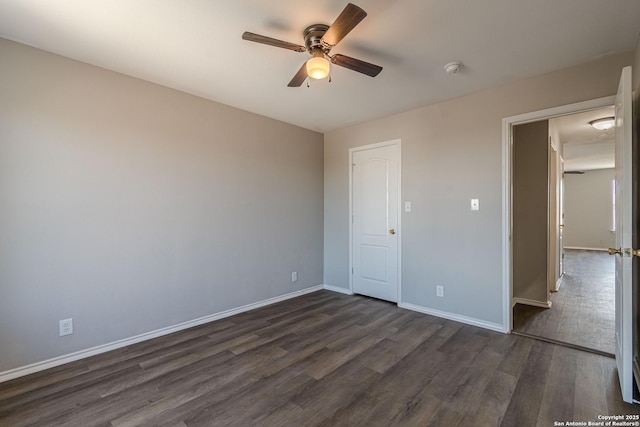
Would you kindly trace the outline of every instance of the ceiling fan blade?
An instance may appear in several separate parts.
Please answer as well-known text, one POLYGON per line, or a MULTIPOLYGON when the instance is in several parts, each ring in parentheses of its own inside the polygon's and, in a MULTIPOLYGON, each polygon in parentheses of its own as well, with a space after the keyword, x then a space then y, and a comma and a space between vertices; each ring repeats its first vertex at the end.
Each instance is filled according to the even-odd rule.
POLYGON ((336 65, 344 67, 367 75, 372 77, 376 76, 382 71, 383 67, 350 57, 340 54, 336 54, 331 57, 331 62, 336 65))
POLYGON ((367 16, 367 13, 359 7, 351 3, 349 3, 329 28, 323 36, 322 41, 330 46, 334 46, 340 42, 345 36, 367 16))
POLYGON ((300 87, 305 80, 308 76, 307 70, 306 67, 306 62, 304 62, 298 71, 289 83, 287 87, 300 87))
POLYGON ((305 52, 306 48, 303 46, 288 42, 249 32, 243 32, 242 39, 250 41, 264 44, 282 48, 292 50, 298 52, 305 52))

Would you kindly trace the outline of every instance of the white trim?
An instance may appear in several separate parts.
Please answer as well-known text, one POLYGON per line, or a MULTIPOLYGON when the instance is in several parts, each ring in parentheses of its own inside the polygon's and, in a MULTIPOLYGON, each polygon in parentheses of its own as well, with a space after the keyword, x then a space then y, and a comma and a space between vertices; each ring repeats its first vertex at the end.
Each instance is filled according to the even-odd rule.
POLYGON ((404 302, 398 304, 399 307, 413 311, 462 323, 470 325, 503 333, 507 333, 510 331, 503 326, 503 325, 474 318, 453 313, 443 311, 422 306, 404 302))
POLYGON ((564 249, 574 250, 578 250, 597 251, 602 251, 607 252, 608 250, 608 248, 597 248, 583 247, 579 247, 565 246, 564 249))
POLYGON ((171 326, 155 330, 131 337, 68 354, 6 371, 0 373, 0 383, 58 366, 75 361, 148 340, 207 323, 272 304, 324 289, 323 285, 317 285, 308 288, 238 307, 171 326))
POLYGON ((503 118, 502 125, 502 139, 503 143, 502 152, 502 168, 503 172, 502 179, 502 260, 503 292, 502 302, 503 306, 503 327, 509 331, 513 330, 512 306, 509 304, 512 300, 511 271, 512 258, 511 257, 511 231, 512 227, 511 214, 511 156, 512 134, 512 123, 503 118))
POLYGON ((348 236, 349 242, 348 265, 348 272, 349 292, 353 294, 353 228, 353 180, 353 149, 349 149, 349 170, 348 185, 349 199, 348 222, 348 236))
POLYGON ((555 289, 557 293, 560 289, 562 282, 562 278, 564 274, 563 273, 558 279, 555 285, 555 289))
POLYGON ((513 330, 513 320, 511 304, 512 298, 511 267, 512 269, 511 244, 511 192, 512 170, 511 160, 512 156, 512 129, 513 125, 528 123, 605 107, 615 105, 615 95, 596 99, 547 109, 503 118, 502 123, 502 167, 503 171, 502 180, 502 252, 503 310, 503 327, 509 331, 513 330))
POLYGON ((522 298, 513 298, 513 307, 517 304, 521 304, 539 307, 544 308, 551 308, 552 304, 550 300, 545 302, 541 302, 539 301, 522 298))
POLYGON ((402 232, 402 174, 402 153, 401 138, 397 139, 355 147, 349 149, 349 212, 348 216, 349 226, 349 291, 353 295, 353 223, 353 175, 353 152, 362 151, 389 146, 396 145, 398 148, 399 161, 398 166, 398 190, 397 223, 397 238, 398 242, 397 249, 397 253, 398 257, 397 262, 397 294, 396 296, 398 304, 401 300, 402 278, 402 258, 401 254, 402 250, 402 244, 401 240, 402 232))
POLYGON ((325 284, 323 286, 324 289, 329 291, 336 292, 348 295, 353 295, 353 292, 346 288, 331 285, 325 284))

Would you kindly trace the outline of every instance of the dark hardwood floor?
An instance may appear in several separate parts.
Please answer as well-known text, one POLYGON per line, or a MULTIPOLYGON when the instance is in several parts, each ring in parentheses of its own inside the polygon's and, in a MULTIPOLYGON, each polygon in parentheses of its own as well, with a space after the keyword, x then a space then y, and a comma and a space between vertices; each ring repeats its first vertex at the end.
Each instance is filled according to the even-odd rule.
POLYGON ((573 344, 611 354, 615 354, 615 259, 605 252, 578 250, 565 250, 565 271, 559 291, 551 294, 552 307, 547 309, 518 304, 514 309, 514 330, 533 335, 573 344))
POLYGON ((0 426, 41 426, 331 426, 553 426, 555 421, 597 421, 599 415, 640 414, 640 407, 622 402, 613 359, 518 336, 503 334, 401 309, 396 305, 369 298, 321 291, 0 384, 0 426))

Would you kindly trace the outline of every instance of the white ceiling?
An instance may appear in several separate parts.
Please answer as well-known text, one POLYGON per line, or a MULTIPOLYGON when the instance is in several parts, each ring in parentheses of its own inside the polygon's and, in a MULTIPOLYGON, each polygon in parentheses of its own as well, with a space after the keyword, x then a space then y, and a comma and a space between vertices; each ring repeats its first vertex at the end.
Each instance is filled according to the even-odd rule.
POLYGON ((369 14, 332 52, 347 55, 383 66, 382 74, 373 78, 339 67, 333 67, 332 82, 313 82, 311 87, 290 88, 286 85, 309 55, 241 40, 242 32, 250 31, 303 45, 302 30, 312 23, 331 24, 346 4, 346 0, 305 1, 293 0, 178 0, 0 0, 0 36, 72 58, 317 131, 325 131, 407 110, 531 76, 587 62, 608 55, 632 50, 640 27, 640 0, 352 0, 369 14), (457 75, 447 75, 442 67, 453 60, 461 60, 465 66, 457 75))
POLYGON ((551 120, 557 128, 562 147, 565 171, 580 171, 596 169, 613 168, 615 164, 615 144, 614 139, 615 133, 614 129, 603 131, 597 131, 588 122, 602 118, 615 116, 613 105, 612 107, 589 111, 555 118, 551 120))

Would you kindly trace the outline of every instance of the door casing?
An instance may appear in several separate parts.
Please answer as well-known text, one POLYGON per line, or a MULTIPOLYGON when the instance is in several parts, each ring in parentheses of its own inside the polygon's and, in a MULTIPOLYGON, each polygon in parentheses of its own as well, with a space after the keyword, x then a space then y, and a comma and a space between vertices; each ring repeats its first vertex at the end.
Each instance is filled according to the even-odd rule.
POLYGON ((396 231, 398 247, 397 252, 398 255, 397 260, 397 281, 398 285, 397 304, 401 304, 402 300, 402 261, 402 246, 401 242, 402 230, 402 210, 401 212, 402 198, 401 192, 402 184, 402 163, 401 142, 400 138, 388 141, 361 146, 349 148, 349 215, 348 219, 349 223, 349 292, 353 294, 353 195, 353 169, 351 166, 353 163, 353 153, 359 151, 363 151, 393 145, 397 146, 399 158, 398 171, 398 182, 397 231, 396 231))

